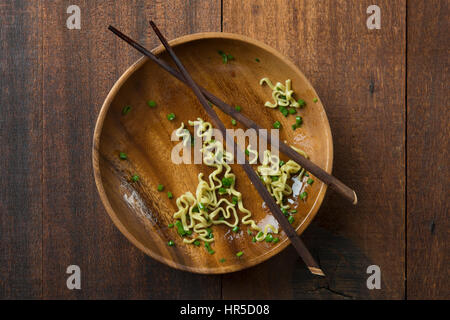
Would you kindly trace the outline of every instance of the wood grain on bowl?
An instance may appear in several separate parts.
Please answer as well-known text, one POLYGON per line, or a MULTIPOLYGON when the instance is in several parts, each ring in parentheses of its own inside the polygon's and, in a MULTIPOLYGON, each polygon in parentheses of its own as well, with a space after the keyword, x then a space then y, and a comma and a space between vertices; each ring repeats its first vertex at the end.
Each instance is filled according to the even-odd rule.
MULTIPOLYGON (((199 117, 209 121, 207 115, 189 88, 166 73, 146 58, 142 58, 125 72, 112 89, 105 101, 99 116, 94 135, 93 163, 96 181, 102 201, 115 224, 130 241, 150 256, 173 267, 199 273, 223 273, 235 271, 257 264, 279 252, 289 244, 284 234, 278 244, 253 243, 245 228, 238 233, 233 233, 226 226, 214 226, 215 241, 212 245, 216 253, 212 256, 202 247, 185 244, 174 229, 168 228, 168 224, 173 222, 173 215, 177 210, 175 198, 188 191, 195 192, 198 173, 210 174, 211 169, 204 165, 186 164, 174 164, 171 160, 171 152, 177 141, 171 141, 171 133, 182 124, 199 117), (156 101, 156 107, 148 107, 148 100, 156 101), (127 154, 127 160, 119 158, 120 151, 127 154), (170 112, 176 116, 171 122, 167 118, 170 112), (164 191, 157 191, 158 184, 164 184, 164 191), (240 259, 235 256, 240 250, 245 253, 240 259), (168 190, 174 194, 173 200, 167 196, 168 190), (175 241, 173 247, 166 245, 169 240, 175 241), (126 106, 132 107, 125 114, 122 109, 126 106), (136 182, 131 179, 134 174, 140 176, 136 182)), ((300 71, 290 62, 274 50, 260 43, 241 36, 219 33, 202 33, 183 37, 171 42, 176 52, 196 81, 211 92, 232 105, 240 105, 243 113, 265 128, 270 129, 274 121, 281 121, 280 139, 305 150, 313 161, 327 171, 331 173, 332 157, 332 139, 327 117, 320 101, 314 102, 317 96, 313 88, 300 71), (279 111, 264 107, 264 102, 271 99, 271 89, 259 85, 259 80, 266 76, 280 83, 291 78, 294 92, 308 104, 300 112, 304 119, 304 125, 295 131, 290 128, 294 117, 285 118, 279 111), (236 58, 224 64, 218 50, 232 54, 236 58)), ((297 211, 295 225, 298 234, 302 233, 316 213, 324 197, 326 186, 318 181, 311 186, 307 202, 296 201, 297 211)), ((269 214, 262 201, 239 165, 231 165, 236 177, 236 188, 243 193, 243 204, 251 211, 257 223, 269 214)), ((231 125, 231 118, 216 109, 221 120, 231 128, 240 128, 231 125)), ((165 51, 160 46, 152 52, 169 62, 165 51)))

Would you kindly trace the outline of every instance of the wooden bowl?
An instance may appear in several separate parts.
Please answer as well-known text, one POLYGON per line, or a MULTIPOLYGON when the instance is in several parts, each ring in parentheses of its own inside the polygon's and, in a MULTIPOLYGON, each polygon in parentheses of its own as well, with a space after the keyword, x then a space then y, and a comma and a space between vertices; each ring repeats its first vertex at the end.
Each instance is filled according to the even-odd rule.
MULTIPOLYGON (((233 233, 224 225, 214 226, 215 241, 212 246, 216 253, 211 256, 204 247, 184 244, 174 228, 168 228, 177 209, 175 199, 187 191, 195 193, 198 173, 203 172, 207 175, 212 171, 206 165, 184 164, 177 165, 171 162, 171 151, 176 142, 171 141, 171 133, 183 123, 200 117, 210 121, 191 90, 146 58, 141 58, 124 73, 112 88, 103 105, 96 124, 93 145, 93 164, 96 183, 102 201, 113 222, 132 243, 151 257, 172 267, 198 273, 219 274, 240 270, 262 262, 283 250, 290 243, 283 231, 277 244, 263 242, 253 243, 244 226, 239 233, 233 233), (122 115, 122 109, 129 104, 131 108, 128 114, 122 115), (151 109, 146 103, 153 99, 158 105, 151 109), (168 113, 174 113, 177 118, 171 122, 167 119, 168 113), (129 155, 127 160, 119 159, 120 151, 129 155), (140 180, 132 183, 130 177, 138 173, 140 180), (158 183, 165 186, 164 193, 157 190, 158 183), (172 248, 166 243, 172 239, 176 244, 172 248), (235 257, 238 251, 244 251, 242 258, 235 257), (168 198, 167 191, 172 191, 174 199, 168 198)), ((333 153, 331 132, 326 114, 320 101, 312 102, 318 96, 310 83, 295 65, 275 50, 262 43, 239 35, 223 33, 201 33, 185 36, 170 42, 175 51, 197 82, 229 104, 242 106, 242 112, 265 128, 271 129, 275 120, 281 121, 280 139, 306 151, 312 160, 331 174, 333 153), (271 99, 271 90, 266 86, 260 86, 259 81, 263 77, 268 77, 275 83, 291 79, 296 97, 304 99, 308 105, 299 111, 304 120, 303 126, 295 131, 290 127, 295 120, 294 115, 286 118, 277 110, 264 107, 264 102, 271 99), (234 55, 236 59, 224 64, 218 50, 234 55)), ((302 233, 317 213, 326 192, 326 186, 317 179, 311 187, 306 202, 295 200, 297 208, 294 225, 298 234, 302 233)), ((251 211, 257 223, 271 214, 263 206, 261 199, 239 165, 235 164, 231 166, 236 176, 236 188, 242 192, 244 205, 251 211)), ((215 108, 219 116, 228 128, 240 128, 231 126, 231 118, 215 108)), ((161 45, 152 52, 166 61, 171 61, 161 45)))

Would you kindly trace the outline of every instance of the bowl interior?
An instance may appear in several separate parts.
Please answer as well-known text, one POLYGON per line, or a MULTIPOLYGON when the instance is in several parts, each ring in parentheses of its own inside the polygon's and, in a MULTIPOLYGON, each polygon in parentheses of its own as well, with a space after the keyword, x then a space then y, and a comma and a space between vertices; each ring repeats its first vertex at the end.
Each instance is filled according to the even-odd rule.
MULTIPOLYGON (((109 94, 99 116, 94 139, 94 169, 97 183, 103 203, 114 222, 129 240, 150 256, 173 267, 198 273, 223 273, 239 270, 259 263, 279 252, 290 243, 283 232, 278 244, 253 243, 246 227, 242 227, 240 232, 234 234, 227 226, 214 226, 215 241, 212 246, 216 253, 211 256, 204 247, 184 244, 174 228, 168 228, 168 224, 173 223, 173 214, 177 211, 176 198, 189 190, 194 194, 200 171, 207 176, 212 170, 204 164, 174 164, 171 160, 172 149, 179 141, 171 141, 172 132, 184 123, 199 117, 210 122, 202 107, 188 87, 147 59, 143 58, 130 68, 118 81, 109 94), (131 182, 129 178, 136 173, 140 177, 138 182, 131 182), (121 112, 126 104, 132 107, 125 116, 121 112), (151 109, 147 104, 148 100, 154 100, 158 105, 151 109), (119 152, 128 154, 128 160, 119 159, 119 152), (167 119, 168 113, 174 113, 176 117, 172 122, 167 119), (158 183, 165 186, 164 193, 157 190, 158 183), (237 258, 234 253, 244 251, 244 257, 237 258), (173 248, 166 245, 169 240, 176 242, 173 248), (167 191, 172 191, 174 199, 168 198, 167 191), (219 263, 220 258, 226 258, 225 262, 219 263)), ((240 105, 244 114, 269 130, 276 120, 281 121, 280 139, 307 152, 311 160, 329 172, 332 164, 332 139, 327 117, 320 102, 312 102, 317 96, 311 85, 296 67, 271 48, 240 36, 220 33, 211 33, 186 36, 171 42, 177 54, 195 80, 214 94, 231 105, 240 105), (295 121, 295 116, 284 117, 278 110, 264 107, 264 102, 271 99, 271 90, 266 86, 259 86, 259 80, 267 76, 275 83, 291 79, 294 92, 308 104, 304 109, 298 110, 304 121, 302 127, 294 131, 291 126, 295 121), (218 50, 234 55, 235 59, 224 64, 218 50)), ((240 166, 234 163, 231 168, 236 175, 236 189, 243 193, 243 204, 250 210, 257 223, 264 219, 274 220, 240 166)), ((323 199, 326 186, 316 179, 311 187, 306 203, 295 198, 291 209, 297 208, 294 226, 300 234, 313 218, 323 199)), ((219 116, 228 128, 244 128, 240 125, 232 126, 230 117, 215 108, 219 116)), ((171 61, 161 47, 153 51, 165 61, 171 61)), ((280 154, 282 160, 288 160, 280 154)))

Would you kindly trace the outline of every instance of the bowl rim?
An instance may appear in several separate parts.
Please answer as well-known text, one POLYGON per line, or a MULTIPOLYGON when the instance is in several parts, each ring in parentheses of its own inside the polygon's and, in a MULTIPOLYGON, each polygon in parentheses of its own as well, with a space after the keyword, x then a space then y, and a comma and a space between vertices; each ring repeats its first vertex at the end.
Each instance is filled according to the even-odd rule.
MULTIPOLYGON (((150 250, 145 246, 136 238, 128 230, 121 222, 111 205, 103 185, 99 163, 99 144, 104 122, 112 102, 123 85, 133 73, 139 69, 150 60, 147 56, 142 56, 129 67, 116 81, 110 90, 99 112, 94 130, 92 150, 92 160, 95 183, 102 203, 114 224, 127 239, 135 246, 152 258, 173 268, 194 273, 205 274, 222 274, 239 271, 259 264, 278 254, 286 248, 291 242, 286 238, 271 249, 260 255, 250 260, 246 260, 247 264, 236 264, 214 268, 198 267, 187 266, 176 262, 167 257, 161 256, 150 250)), ((169 41, 171 46, 175 46, 198 40, 219 38, 220 39, 235 40, 245 42, 260 48, 275 56, 287 64, 289 68, 299 75, 312 90, 315 96, 319 98, 313 86, 300 69, 288 58, 273 48, 263 42, 239 34, 220 32, 199 32, 201 33, 188 34, 169 41)), ((327 189, 327 185, 323 183, 309 212, 300 225, 296 229, 296 234, 301 235, 315 217, 323 201, 327 189)), ((333 140, 328 118, 324 107, 320 99, 314 106, 320 107, 322 112, 322 116, 325 122, 327 141, 327 154, 325 169, 331 175, 333 163, 333 140)), ((164 46, 160 45, 150 51, 154 54, 158 55, 165 51, 164 46)))

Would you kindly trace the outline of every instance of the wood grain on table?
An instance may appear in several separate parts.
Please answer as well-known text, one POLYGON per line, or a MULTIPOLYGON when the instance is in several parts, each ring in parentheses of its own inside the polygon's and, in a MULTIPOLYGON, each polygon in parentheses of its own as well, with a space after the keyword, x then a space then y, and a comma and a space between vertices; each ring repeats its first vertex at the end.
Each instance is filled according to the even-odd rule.
POLYGON ((449 128, 446 113, 448 106, 448 0, 378 0, 382 15, 381 30, 368 30, 366 9, 372 1, 240 1, 236 0, 158 1, 79 1, 82 18, 81 30, 67 30, 66 25, 68 1, 15 1, 0 1, 0 66, 1 70, 0 165, 2 172, 0 198, 0 298, 86 298, 191 299, 306 298, 359 299, 448 298, 448 146, 449 128), (327 280, 310 276, 291 247, 272 259, 252 269, 223 276, 202 276, 174 270, 149 258, 129 243, 112 224, 100 202, 92 175, 91 156, 92 134, 99 109, 113 83, 140 55, 106 31, 110 23, 151 49, 159 44, 147 26, 151 17, 169 39, 199 31, 221 31, 238 33, 263 41, 289 57, 306 75, 317 91, 327 111, 334 139, 334 174, 358 192, 360 203, 354 208, 330 190, 316 219, 302 237, 328 275, 327 280), (367 290, 365 269, 372 264, 379 265, 382 273, 382 290, 367 290), (82 269, 82 290, 66 289, 66 267, 73 263, 82 269))

